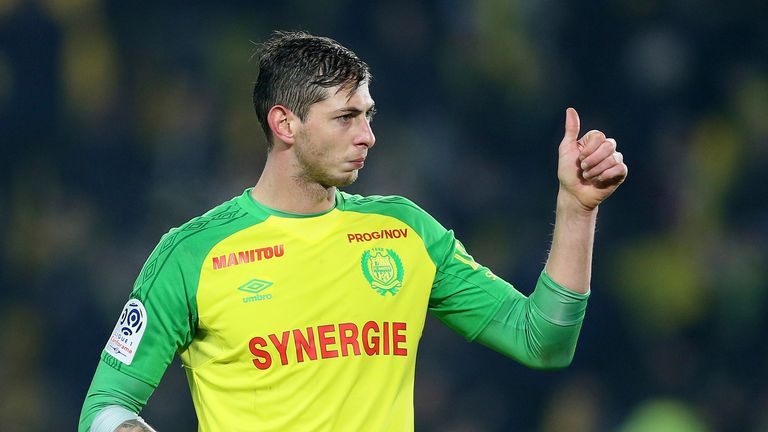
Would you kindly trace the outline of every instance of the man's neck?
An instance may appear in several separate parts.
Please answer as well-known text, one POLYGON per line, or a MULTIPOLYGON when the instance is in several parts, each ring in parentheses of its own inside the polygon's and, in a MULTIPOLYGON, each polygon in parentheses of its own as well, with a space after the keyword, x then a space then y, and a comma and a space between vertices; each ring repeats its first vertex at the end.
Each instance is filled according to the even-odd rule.
POLYGON ((286 175, 285 171, 268 162, 258 182, 251 192, 251 196, 254 200, 267 207, 284 212, 299 214, 321 213, 329 210, 335 206, 336 188, 323 186, 315 183, 309 184, 294 176, 286 175))

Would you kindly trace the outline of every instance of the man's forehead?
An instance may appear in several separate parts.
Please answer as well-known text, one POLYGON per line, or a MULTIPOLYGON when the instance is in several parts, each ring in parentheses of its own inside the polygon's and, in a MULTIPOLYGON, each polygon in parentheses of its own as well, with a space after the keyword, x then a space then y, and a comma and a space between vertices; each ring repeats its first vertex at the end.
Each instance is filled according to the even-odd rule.
POLYGON ((367 82, 363 82, 356 88, 351 86, 343 87, 339 86, 328 89, 330 97, 318 103, 323 105, 332 109, 338 109, 347 106, 352 106, 360 108, 366 108, 374 104, 374 102, 370 94, 369 87, 367 82))

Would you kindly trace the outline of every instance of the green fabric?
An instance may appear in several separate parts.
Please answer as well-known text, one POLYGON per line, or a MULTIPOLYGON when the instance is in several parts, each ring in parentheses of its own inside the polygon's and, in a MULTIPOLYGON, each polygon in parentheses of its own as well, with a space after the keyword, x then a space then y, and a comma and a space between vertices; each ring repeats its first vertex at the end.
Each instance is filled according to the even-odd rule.
POLYGON ((481 343, 530 367, 537 368, 561 368, 569 365, 572 360, 585 312, 588 294, 580 294, 563 288, 550 279, 546 273, 542 271, 534 292, 528 299, 521 295, 510 295, 488 325, 476 339, 481 343))
POLYGON ((81 430, 86 430, 100 408, 109 405, 120 405, 139 413, 150 394, 143 395, 146 388, 155 389, 176 352, 183 350, 193 339, 198 320, 196 294, 200 270, 207 254, 214 245, 231 234, 263 221, 266 215, 259 219, 242 207, 238 201, 242 201, 244 194, 220 205, 205 214, 171 230, 161 238, 159 243, 147 260, 135 282, 130 298, 140 300, 146 309, 146 329, 130 365, 126 365, 104 350, 81 414, 80 423, 81 430), (142 382, 145 387, 137 386, 135 382, 142 382))
POLYGON ((446 252, 444 242, 439 241, 448 231, 427 213, 408 199, 397 196, 368 196, 352 195, 340 191, 337 195, 336 208, 341 211, 348 211, 389 216, 401 220, 412 228, 422 239, 432 260, 436 265, 443 259, 446 252))
POLYGON ((134 285, 130 298, 141 300, 147 311, 147 328, 131 365, 125 365, 103 350, 101 358, 111 366, 151 385, 156 386, 176 352, 184 348, 192 341, 197 325, 197 309, 196 294, 200 271, 208 251, 222 239, 248 226, 261 222, 243 209, 237 202, 242 197, 237 197, 165 234, 146 262, 134 285))
POLYGON ((373 196, 365 197, 341 193, 342 201, 336 205, 340 210, 387 215, 398 219, 409 225, 422 239, 429 255, 436 267, 436 271, 429 301, 429 311, 448 326, 470 340, 474 339, 492 318, 508 296, 513 295, 523 296, 508 283, 497 277, 487 268, 475 263, 472 257, 466 253, 452 231, 445 228, 435 219, 411 201, 399 196, 373 196))
POLYGON ((585 312, 588 296, 571 291, 552 281, 543 271, 529 299, 510 284, 492 273, 489 269, 475 262, 451 231, 446 229, 430 215, 409 200, 396 196, 374 196, 366 197, 341 193, 342 200, 336 206, 341 210, 388 215, 406 223, 422 238, 436 269, 428 310, 445 324, 469 340, 475 340, 530 367, 541 368, 555 368, 567 366, 571 362, 585 312))
MULTIPOLYGON (((241 196, 237 198, 238 204, 254 216, 261 220, 266 219, 269 215, 287 218, 309 218, 323 215, 332 211, 335 207, 329 209, 321 212, 301 214, 281 211, 264 205, 254 200, 250 195, 253 188, 247 188, 241 196)), ((336 202, 338 204, 341 192, 337 190, 336 195, 336 202)))
MULTIPOLYGON (((404 197, 364 196, 336 192, 336 210, 385 215, 401 220, 418 234, 435 267, 428 308, 437 318, 469 340, 473 339, 533 367, 561 367, 570 362, 583 318, 587 296, 571 292, 557 285, 543 273, 533 294, 528 299, 508 283, 474 261, 454 235, 426 212, 404 197)), ((137 279, 130 297, 143 302, 147 313, 147 327, 131 364, 127 365, 104 351, 84 404, 80 420, 80 431, 86 431, 99 410, 110 405, 119 405, 138 413, 142 409, 176 353, 186 348, 194 338, 198 318, 196 296, 200 271, 211 248, 230 235, 263 221, 272 215, 289 215, 253 202, 248 188, 243 194, 167 233, 149 257, 137 279)), ((297 217, 309 217, 318 215, 293 215, 297 217)))
POLYGON ((145 404, 152 393, 155 387, 116 370, 104 362, 99 363, 81 411, 78 432, 87 432, 94 419, 101 410, 111 405, 119 405, 137 414, 145 404))

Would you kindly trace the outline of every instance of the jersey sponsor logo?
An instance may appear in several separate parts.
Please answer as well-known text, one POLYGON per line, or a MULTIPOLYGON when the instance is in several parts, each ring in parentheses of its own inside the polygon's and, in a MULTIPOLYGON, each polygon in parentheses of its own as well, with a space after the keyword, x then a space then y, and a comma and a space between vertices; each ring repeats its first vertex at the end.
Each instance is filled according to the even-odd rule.
POLYGON ((272 294, 270 293, 262 294, 263 291, 271 287, 273 283, 268 281, 257 279, 252 279, 237 289, 254 295, 242 298, 243 303, 248 303, 252 302, 272 299, 272 294))
POLYGON ((266 337, 258 336, 251 338, 247 346, 253 357, 252 362, 257 369, 264 370, 271 368, 278 362, 282 366, 331 358, 355 356, 407 356, 407 324, 403 322, 385 322, 368 321, 362 327, 350 322, 287 330, 279 334, 270 334, 266 337))
POLYGON ((402 263, 398 255, 392 249, 374 248, 364 252, 361 259, 361 266, 364 277, 366 278, 372 289, 376 290, 382 296, 386 296, 387 292, 393 296, 397 294, 401 288, 404 276, 404 271, 402 263))
POLYGON ((381 239, 392 239, 407 238, 408 234, 408 228, 402 229, 383 229, 375 231, 360 233, 348 233, 347 235, 348 243, 357 242, 366 242, 381 239))
POLYGON ((105 351, 121 362, 127 365, 131 364, 143 335, 147 325, 147 315, 145 307, 139 299, 131 299, 126 304, 113 330, 105 347, 105 351))
POLYGON ((285 252, 284 245, 282 244, 272 246, 239 251, 212 257, 212 262, 213 270, 216 270, 233 266, 265 260, 283 256, 285 252))

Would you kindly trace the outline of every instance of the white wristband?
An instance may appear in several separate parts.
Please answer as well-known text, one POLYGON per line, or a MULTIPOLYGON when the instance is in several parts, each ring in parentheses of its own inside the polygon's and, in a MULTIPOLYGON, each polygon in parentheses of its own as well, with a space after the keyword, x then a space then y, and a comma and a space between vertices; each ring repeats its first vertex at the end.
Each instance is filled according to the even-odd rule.
POLYGON ((106 407, 100 411, 94 419, 91 425, 90 432, 113 432, 124 422, 129 420, 142 419, 137 414, 132 412, 121 406, 116 405, 112 405, 106 407))

